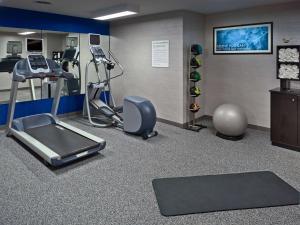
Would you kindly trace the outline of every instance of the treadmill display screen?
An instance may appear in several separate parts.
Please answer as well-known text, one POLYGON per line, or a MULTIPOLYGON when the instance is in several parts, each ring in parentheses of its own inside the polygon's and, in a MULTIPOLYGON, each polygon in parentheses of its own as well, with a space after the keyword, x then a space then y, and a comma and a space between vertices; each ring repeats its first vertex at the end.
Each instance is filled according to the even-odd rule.
POLYGON ((100 35, 98 34, 90 34, 90 45, 95 46, 96 45, 100 45, 100 35))
POLYGON ((41 39, 28 39, 26 40, 27 46, 27 51, 30 52, 42 52, 43 50, 43 40, 41 39))

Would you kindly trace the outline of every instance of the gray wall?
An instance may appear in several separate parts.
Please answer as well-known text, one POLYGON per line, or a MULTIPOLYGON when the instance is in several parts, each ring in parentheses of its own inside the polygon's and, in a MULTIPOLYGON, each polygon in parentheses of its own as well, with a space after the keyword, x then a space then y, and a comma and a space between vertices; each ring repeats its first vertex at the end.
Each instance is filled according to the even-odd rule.
POLYGON ((156 108, 158 117, 179 123, 183 123, 183 110, 184 105, 183 96, 183 39, 183 21, 182 14, 176 12, 164 14, 131 19, 116 23, 112 23, 111 28, 111 50, 125 67, 125 73, 123 77, 115 80, 112 84, 114 94, 118 103, 121 104, 123 97, 127 95, 136 95, 146 97, 152 101, 156 108), (151 61, 151 45, 154 40, 170 40, 170 63, 169 68, 152 68, 151 61))
POLYGON ((262 7, 236 11, 220 14, 210 15, 206 17, 205 36, 206 41, 205 44, 205 78, 205 113, 211 115, 216 107, 220 104, 227 102, 232 102, 240 105, 245 109, 249 119, 249 123, 252 124, 266 127, 270 127, 270 107, 269 90, 279 86, 279 82, 276 78, 276 53, 272 55, 213 55, 213 27, 231 25, 274 21, 274 50, 276 51, 276 46, 283 44, 282 38, 291 39, 290 44, 300 44, 300 3, 291 3, 278 5, 262 7))
MULTIPOLYGON (((204 67, 201 71, 204 79, 201 83, 202 95, 200 99, 201 111, 197 115, 212 115, 216 107, 222 103, 229 102, 241 105, 246 111, 250 124, 266 127, 270 127, 270 109, 269 90, 280 85, 276 77, 276 54, 268 55, 213 55, 213 27, 274 21, 274 51, 276 46, 283 44, 283 38, 291 40, 289 44, 300 44, 300 3, 288 3, 277 5, 260 7, 218 14, 203 16, 199 14, 188 12, 173 12, 130 19, 120 22, 111 23, 111 48, 125 68, 125 75, 113 82, 113 92, 117 98, 117 102, 121 104, 123 96, 130 95, 139 95, 150 99, 156 106, 158 117, 182 124, 188 121, 186 110, 187 106, 187 68, 188 46, 192 43, 204 43, 205 48, 204 61, 204 67), (151 40, 170 40, 170 68, 151 68, 151 40)), ((294 83, 293 86, 300 87, 299 83, 294 83)))

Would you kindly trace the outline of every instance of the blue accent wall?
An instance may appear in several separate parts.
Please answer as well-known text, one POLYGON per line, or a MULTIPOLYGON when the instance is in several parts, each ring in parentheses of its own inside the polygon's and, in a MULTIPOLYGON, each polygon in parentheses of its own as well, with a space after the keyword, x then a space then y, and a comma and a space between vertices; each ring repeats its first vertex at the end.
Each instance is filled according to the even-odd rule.
MULTIPOLYGON (((108 22, 102 22, 90 19, 54 14, 13 8, 5 7, 0 7, 0 27, 9 27, 33 29, 47 30, 68 32, 81 33, 95 33, 104 35, 108 35, 110 34, 108 22)), ((43 99, 32 101, 20 102, 16 104, 15 117, 16 118, 36 114, 50 112, 53 100, 54 99, 43 99)), ((84 95, 77 95, 75 96, 65 96, 61 97, 58 114, 70 113, 72 112, 81 111, 83 107, 84 95)), ((7 116, 8 104, 0 104, 0 125, 6 124, 7 116)))
MULTIPOLYGON (((50 99, 43 99, 39 100, 31 101, 20 102, 16 103, 15 113, 14 118, 17 118, 25 116, 43 113, 50 113, 52 105, 53 100, 52 98, 50 99)), ((58 114, 62 114, 80 111, 83 109, 84 95, 75 95, 73 96, 65 96, 61 97, 58 112, 58 114)), ((8 104, 1 104, 0 107, 0 125, 2 125, 6 124, 7 120, 8 104)))
POLYGON ((0 7, 0 26, 33 29, 48 30, 68 32, 85 33, 95 33, 105 35, 109 35, 109 22, 103 22, 91 19, 69 16, 62 15, 58 14, 47 13, 34 11, 20 9, 5 7, 0 7))
MULTIPOLYGON (((39 100, 31 101, 20 102, 16 103, 15 113, 14 118, 24 117, 25 116, 43 113, 50 113, 51 111, 52 104, 53 100, 53 98, 49 99, 43 99, 39 100)), ((82 95, 67 96, 63 96, 60 98, 60 102, 58 110, 58 115, 68 113, 82 111, 83 107, 84 99, 84 94, 80 94, 82 95)), ((0 104, 0 125, 5 125, 7 121, 8 105, 9 104, 0 104)), ((105 101, 105 96, 106 94, 106 99, 110 99, 110 95, 108 91, 104 92, 102 92, 100 98, 103 101, 105 101)))

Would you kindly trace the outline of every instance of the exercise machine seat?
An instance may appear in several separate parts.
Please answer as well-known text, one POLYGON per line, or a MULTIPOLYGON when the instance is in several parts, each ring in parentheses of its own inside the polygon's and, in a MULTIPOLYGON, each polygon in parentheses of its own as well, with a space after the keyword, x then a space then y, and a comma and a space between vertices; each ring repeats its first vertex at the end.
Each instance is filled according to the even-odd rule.
POLYGON ((156 112, 154 107, 152 103, 147 99, 137 96, 128 96, 124 98, 123 111, 124 131, 132 134, 136 134, 138 135, 150 133, 152 132, 154 127, 156 123, 156 112))

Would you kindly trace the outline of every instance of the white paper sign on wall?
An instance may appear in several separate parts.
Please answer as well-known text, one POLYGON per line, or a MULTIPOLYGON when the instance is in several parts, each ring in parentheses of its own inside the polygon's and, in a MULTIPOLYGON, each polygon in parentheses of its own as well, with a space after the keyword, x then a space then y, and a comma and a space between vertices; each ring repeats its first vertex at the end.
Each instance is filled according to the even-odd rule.
POLYGON ((157 41, 152 41, 152 67, 169 67, 169 40, 159 40, 157 41))

